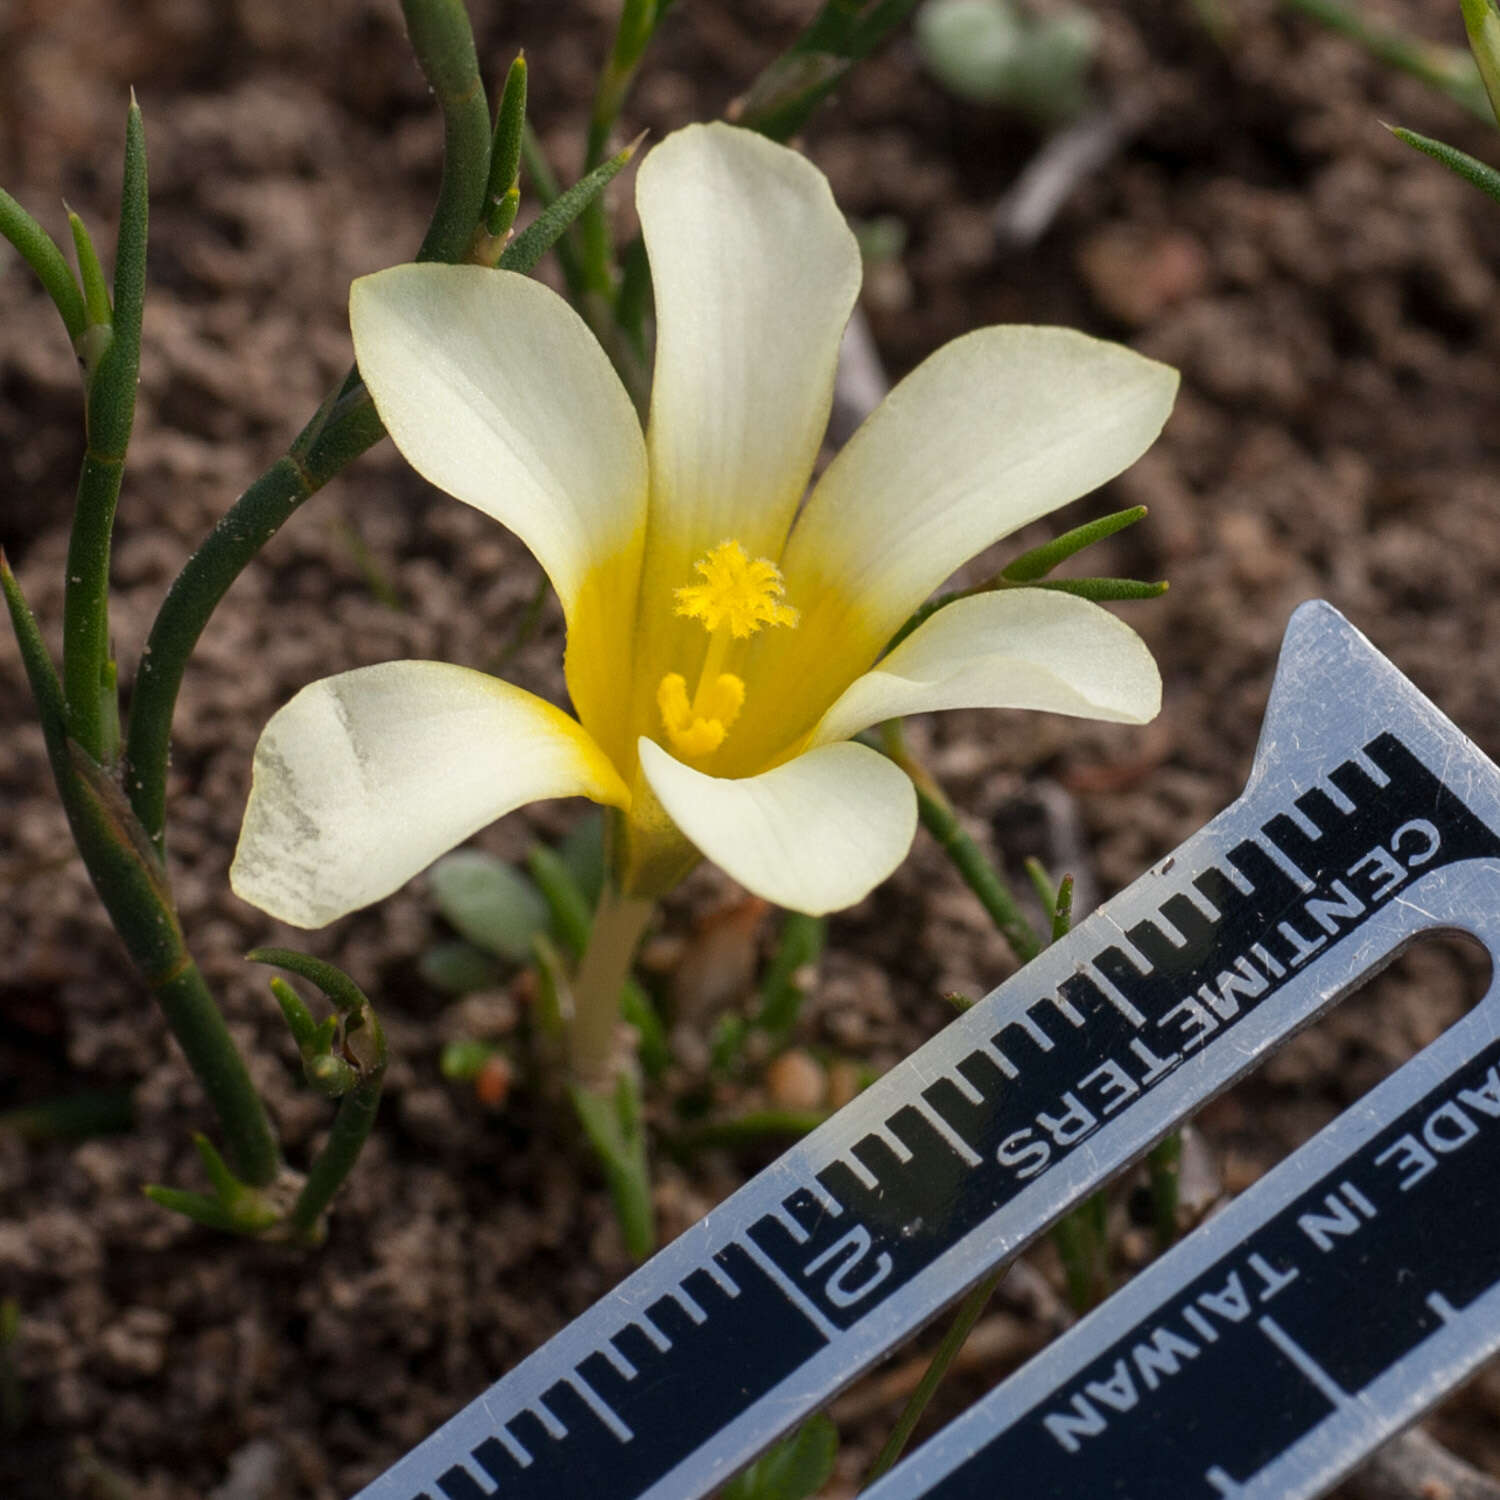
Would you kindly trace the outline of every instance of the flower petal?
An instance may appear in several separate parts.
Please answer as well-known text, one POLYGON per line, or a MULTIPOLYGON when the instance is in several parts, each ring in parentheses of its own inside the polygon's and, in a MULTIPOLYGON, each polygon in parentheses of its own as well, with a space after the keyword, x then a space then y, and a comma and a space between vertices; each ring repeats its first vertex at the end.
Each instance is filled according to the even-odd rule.
POLYGON ((646 507, 645 445, 636 413, 608 359, 580 317, 555 292, 526 277, 479 266, 401 265, 354 282, 351 319, 359 368, 384 423, 405 458, 429 481, 508 526, 538 558, 560 596, 569 626, 569 685, 576 709, 595 732, 618 736, 612 703, 629 671, 629 652, 646 507))
POLYGON ((687 583, 694 556, 732 536, 754 557, 778 558, 788 527, 805 490, 827 422, 841 335, 859 288, 859 250, 822 174, 803 157, 752 132, 712 123, 679 130, 649 154, 638 175, 636 199, 652 270, 658 331, 649 432, 652 530, 664 529, 695 550, 671 584, 687 583))
POLYGON ((229 879, 238 896, 292 925, 315 928, 389 894, 441 854, 518 805, 545 798, 580 795, 611 805, 628 806, 630 794, 610 762, 579 724, 555 707, 522 690, 473 670, 440 663, 399 661, 354 670, 309 685, 272 718, 257 744, 250 801, 229 879))
POLYGON ((1040 588, 980 594, 957 600, 936 612, 872 670, 855 680, 823 717, 812 735, 813 745, 847 739, 874 723, 919 712, 964 707, 1022 708, 1127 723, 1147 723, 1160 710, 1161 684, 1155 662, 1140 636, 1097 603, 1040 588))
POLYGON ((907 776, 877 752, 855 744, 826 745, 763 774, 738 780, 711 777, 684 765, 655 743, 644 738, 638 743, 643 774, 667 813, 699 850, 752 892, 776 904, 813 915, 853 905, 895 869, 908 851, 916 826, 916 795, 907 776))
POLYGON ((652 697, 662 674, 694 671, 706 646, 700 625, 675 615, 675 589, 695 582, 694 563, 722 541, 737 540, 752 559, 777 560, 806 488, 828 418, 840 340, 861 279, 857 246, 821 173, 802 157, 753 133, 714 123, 679 130, 649 154, 638 175, 637 202, 653 275, 658 334, 648 438, 651 480, 650 515, 641 586, 632 723, 649 734, 657 724, 652 697))
POLYGON ((843 688, 871 663, 915 608, 960 565, 1008 533, 1105 482, 1133 462, 1157 436, 1170 410, 1177 385, 1177 372, 1119 346, 1064 329, 1007 326, 981 329, 944 346, 897 386, 822 476, 788 541, 782 564, 788 603, 804 611, 798 640, 769 640, 747 685, 752 703, 764 685, 796 677, 795 698, 786 704, 786 720, 805 729, 843 688), (795 651, 799 670, 787 666, 795 651))

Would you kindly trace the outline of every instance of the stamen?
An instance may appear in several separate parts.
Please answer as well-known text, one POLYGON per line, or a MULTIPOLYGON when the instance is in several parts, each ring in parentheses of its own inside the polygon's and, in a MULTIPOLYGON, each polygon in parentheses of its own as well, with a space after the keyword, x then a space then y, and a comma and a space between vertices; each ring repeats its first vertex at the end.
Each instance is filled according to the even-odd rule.
POLYGON ((733 640, 749 638, 765 626, 797 626, 799 611, 782 602, 784 586, 779 568, 767 559, 750 559, 741 543, 730 538, 711 550, 694 565, 703 582, 676 589, 676 614, 700 620, 710 635, 694 694, 689 698, 685 677, 678 673, 667 673, 657 686, 657 704, 671 747, 684 758, 702 758, 718 750, 743 707, 746 689, 742 678, 723 670, 733 640))
POLYGON ((720 543, 695 563, 695 570, 705 581, 676 589, 677 614, 699 619, 711 634, 726 624, 734 638, 744 639, 756 633, 763 625, 796 627, 799 617, 797 609, 780 602, 785 588, 779 568, 766 558, 751 560, 740 542, 730 539, 720 543))
POLYGON ((742 680, 732 674, 720 674, 711 684, 701 685, 692 702, 688 698, 684 676, 671 672, 662 678, 657 691, 657 704, 672 747, 684 758, 697 758, 708 755, 719 748, 744 704, 745 689, 742 680))

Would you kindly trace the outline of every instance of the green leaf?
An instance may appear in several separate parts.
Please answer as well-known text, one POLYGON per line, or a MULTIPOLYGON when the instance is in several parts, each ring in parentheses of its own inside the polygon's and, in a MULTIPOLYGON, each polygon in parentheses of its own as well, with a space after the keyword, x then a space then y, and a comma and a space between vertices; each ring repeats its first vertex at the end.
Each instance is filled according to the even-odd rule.
POLYGON ((461 936, 476 947, 518 964, 530 958, 533 936, 548 926, 549 907, 532 882, 506 861, 481 851, 463 850, 443 858, 429 872, 429 888, 439 911, 461 936))
POLYGON ((510 67, 499 107, 491 155, 486 205, 488 232, 493 235, 502 234, 508 223, 496 227, 496 215, 505 196, 517 185, 521 159, 527 99, 527 65, 523 54, 519 54, 510 67))
POLYGON ((369 1009, 368 999, 352 979, 331 963, 297 951, 274 947, 262 947, 245 954, 248 961, 282 968, 303 978, 316 985, 338 1010, 347 1014, 364 1012, 369 1009))
POLYGON ((1076 117, 1088 103, 1087 75, 1099 45, 1099 23, 1085 11, 1068 8, 1043 16, 1024 15, 1010 0, 929 0, 917 16, 916 38, 923 60, 946 89, 964 99, 1007 106, 1046 126, 1076 117))
POLYGON ((90 325, 112 325, 112 309, 104 274, 87 228, 80 216, 70 210, 67 215, 78 261, 80 278, 83 284, 86 310, 90 325))
POLYGON ((1000 577, 1009 582, 1029 582, 1042 578, 1062 562, 1084 549, 1139 522, 1147 513, 1146 506, 1137 506, 1109 514, 1071 530, 1030 550, 1014 560, 1001 571, 1000 577))
POLYGON ((917 0, 827 0, 792 46, 758 75, 735 109, 735 122, 783 142, 800 131, 818 105, 838 85, 854 63, 869 55, 910 14, 917 0))
POLYGON ((1081 578, 1077 579, 1044 579, 1025 586, 1066 593, 1098 603, 1154 599, 1168 592, 1169 584, 1164 581, 1149 582, 1131 579, 1099 578, 1081 578))
POLYGON ((643 1261, 655 1247, 654 1214, 644 1132, 641 1127, 639 1087, 632 1073, 622 1073, 614 1095, 597 1094, 574 1085, 569 1091, 576 1112, 603 1171, 627 1248, 634 1259, 643 1261))
POLYGON ((1459 0, 1471 50, 1496 117, 1500 123, 1500 4, 1495 0, 1459 0))
POLYGON ((9 241, 35 273, 61 316, 70 340, 77 341, 89 325, 85 301, 60 249, 38 222, 9 194, 0 188, 0 236, 9 241))
POLYGON ((300 1050, 305 1052, 316 1045, 318 1031, 317 1024, 300 996, 292 986, 278 976, 270 979, 270 988, 281 1009, 292 1035, 300 1050))
POLYGON ((561 946, 576 959, 585 952, 592 926, 593 910, 580 884, 559 852, 545 845, 537 844, 527 854, 527 868, 541 893, 550 913, 552 930, 561 946))
POLYGON ((720 1500, 809 1500, 831 1477, 837 1456, 838 1434, 833 1422, 824 1414, 819 1412, 720 1491, 720 1500))
POLYGON ((1432 157, 1458 176, 1500 202, 1500 172, 1466 153, 1437 140, 1401 127, 1390 127, 1393 134, 1406 143, 1432 157))
POLYGON ((634 978, 627 977, 621 992, 621 1017, 638 1033, 638 1053, 642 1067, 648 1077, 655 1078, 665 1070, 671 1059, 664 1026, 648 993, 634 978))
POLYGON ((452 995, 461 995, 490 988, 499 983, 502 976, 500 966, 492 955, 464 940, 455 940, 436 944, 419 955, 418 968, 423 979, 434 988, 452 995))
POLYGON ((633 157, 643 137, 639 138, 596 168, 584 178, 556 197, 531 224, 512 240, 499 261, 500 268, 524 274, 529 273, 569 226, 633 157))

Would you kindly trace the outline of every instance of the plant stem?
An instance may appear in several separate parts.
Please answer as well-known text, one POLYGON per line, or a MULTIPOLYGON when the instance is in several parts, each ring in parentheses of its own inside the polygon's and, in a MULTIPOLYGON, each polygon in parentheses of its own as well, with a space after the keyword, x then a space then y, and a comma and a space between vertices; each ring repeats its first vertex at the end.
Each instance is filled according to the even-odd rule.
POLYGON ((325 1211, 357 1160, 376 1118, 382 1090, 384 1067, 363 1077, 341 1100, 329 1138, 310 1168, 304 1185, 289 1215, 289 1223, 295 1234, 304 1241, 313 1241, 318 1237, 325 1211))
POLYGON ((412 48, 440 108, 444 126, 444 157, 437 203, 416 259, 420 261, 456 261, 462 259, 484 213, 491 144, 491 123, 472 32, 463 0, 402 0, 402 10, 412 48))
POLYGON ((886 755, 908 775, 916 788, 921 822, 952 862, 1023 964, 1037 956, 1042 946, 997 869, 970 836, 961 828, 954 808, 927 768, 909 752, 900 721, 891 719, 881 727, 881 747, 886 755))
POLYGON ((44 731, 49 757, 74 839, 98 894, 138 970, 163 1009, 166 1019, 221 1120, 229 1153, 241 1177, 252 1186, 267 1186, 279 1171, 280 1157, 275 1135, 242 1058, 201 975, 186 948, 160 860, 143 835, 112 776, 66 736, 61 686, 50 666, 37 626, 8 568, 0 558, 0 577, 44 731))
POLYGON ((159 852, 163 848, 167 767, 172 718, 186 665, 210 616, 243 569, 305 500, 385 434, 368 394, 361 384, 337 400, 303 457, 295 445, 241 495, 176 577, 151 629, 135 684, 125 750, 125 784, 137 816, 159 852))
POLYGON ((620 1013, 620 997, 637 946, 655 907, 652 900, 621 895, 611 884, 606 884, 593 918, 588 942, 572 985, 573 1013, 568 1029, 569 1059, 572 1073, 581 1086, 595 1093, 611 1089, 616 1059, 616 1035, 620 1013))
POLYGON ((967 1340, 1009 1267, 1002 1266, 989 1274, 968 1293, 947 1330, 927 1369, 910 1397, 861 1485, 861 1490, 869 1488, 897 1462, 933 1395, 967 1340))

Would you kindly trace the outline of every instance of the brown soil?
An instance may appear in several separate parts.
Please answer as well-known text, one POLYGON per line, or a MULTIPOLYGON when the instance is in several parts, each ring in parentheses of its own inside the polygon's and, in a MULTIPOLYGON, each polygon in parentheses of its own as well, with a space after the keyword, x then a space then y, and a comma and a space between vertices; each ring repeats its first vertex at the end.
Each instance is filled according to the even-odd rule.
MULTIPOLYGON (((894 216, 908 232, 902 258, 872 274, 865 309, 893 374, 976 322, 1057 321, 1126 340, 1184 371, 1178 411, 1154 452, 1089 507, 1148 502, 1148 522, 1112 545, 1100 570, 1172 579, 1167 599, 1127 609, 1160 658, 1168 699, 1158 724, 1135 732, 1038 717, 954 714, 911 731, 977 834, 1015 860, 1034 850, 1071 864, 1107 895, 1235 796, 1246 774, 1281 630, 1299 600, 1331 598, 1491 755, 1499 755, 1500 573, 1500 210, 1391 138, 1377 122, 1395 119, 1494 159, 1498 139, 1455 106, 1258 0, 1224 0, 1233 35, 1219 46, 1187 3, 1106 3, 1099 98, 1144 112, 1123 153, 1080 185, 1034 250, 997 250, 988 215, 1041 142, 1018 120, 946 97, 903 39, 859 71, 805 141, 852 217, 894 216)), ((302 1254, 199 1232, 142 1199, 142 1182, 201 1183, 188 1132, 209 1123, 200 1093, 133 979, 69 846, 11 639, 0 639, 0 1109, 87 1089, 134 1088, 135 1130, 71 1145, 0 1134, 0 1295, 17 1298, 24 1423, 0 1439, 0 1487, 14 1497, 345 1497, 608 1287, 628 1266, 596 1175, 561 1121, 523 1084, 498 1114, 438 1075, 443 1041, 516 1024, 504 997, 450 1005, 418 979, 414 960, 440 929, 421 884, 311 940, 375 995, 395 1055, 380 1123, 318 1253, 302 1254)), ((350 357, 343 306, 350 277, 406 257, 420 236, 441 134, 391 0, 14 1, 0 5, 0 182, 60 232, 63 196, 109 239, 127 85, 140 93, 151 141, 153 240, 139 419, 119 515, 114 628, 126 680, 164 586, 234 493, 273 458, 350 357)), ((536 578, 525 552, 480 516, 427 490, 384 444, 299 514, 237 586, 205 636, 181 702, 172 792, 172 870, 189 937, 254 1063, 293 1161, 305 1160, 329 1113, 296 1079, 294 1050, 245 949, 292 937, 228 895, 225 879, 257 732, 273 708, 315 675, 403 655, 486 665, 522 614, 536 578), (353 529, 403 602, 395 611, 374 598, 349 540, 353 529)), ((945 1020, 944 992, 983 993, 1012 966, 972 899, 924 836, 901 873, 835 925, 800 1039, 818 1052, 886 1068, 945 1020)), ((1228 1187, 1238 1189, 1442 1029, 1481 991, 1484 963, 1463 949, 1429 943, 1203 1116, 1201 1130, 1228 1187)), ((9 256, 0 259, 0 538, 56 644, 71 479, 79 457, 77 375, 53 311, 9 256)), ((625 113, 627 132, 717 115, 814 8, 810 0, 679 0, 625 113)), ((615 6, 605 0, 475 2, 476 24, 490 77, 523 45, 532 63, 534 117, 555 162, 572 171, 615 6)), ((769 1157, 769 1149, 660 1163, 663 1232, 674 1234, 769 1157)), ((1490 1371, 1444 1409, 1433 1430, 1500 1475, 1500 1372, 1490 1371)), ((1012 1367, 1046 1336, 1035 1306, 997 1311, 944 1413, 1012 1367)), ((844 1398, 843 1495, 888 1424, 905 1364, 844 1398)), ((655 957, 667 971, 730 886, 704 870, 669 904, 655 957)), ((549 806, 488 831, 479 842, 508 855, 567 826, 573 809, 549 806)), ((554 614, 509 670, 526 684, 556 692, 561 624, 554 614)), ((1390 0, 1369 9, 1436 39, 1460 39, 1447 0, 1390 0)))

